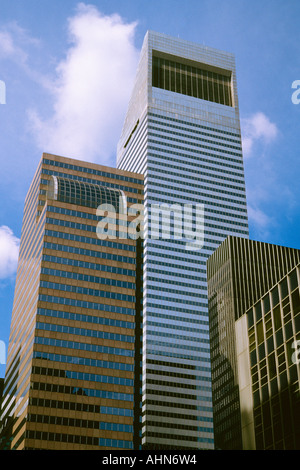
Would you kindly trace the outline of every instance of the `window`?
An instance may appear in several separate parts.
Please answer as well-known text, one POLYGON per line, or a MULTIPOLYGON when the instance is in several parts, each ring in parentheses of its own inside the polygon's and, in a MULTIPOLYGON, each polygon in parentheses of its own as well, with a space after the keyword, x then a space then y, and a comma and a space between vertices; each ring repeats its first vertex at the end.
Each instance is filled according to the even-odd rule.
POLYGON ((170 91, 229 106, 233 106, 232 100, 231 77, 231 72, 224 70, 224 73, 213 72, 207 69, 205 65, 196 67, 162 57, 158 57, 154 53, 152 63, 152 86, 170 91))
POLYGON ((97 207, 101 204, 108 204, 113 206, 117 212, 123 211, 123 199, 121 190, 109 188, 100 184, 95 184, 73 180, 69 178, 65 178, 52 176, 49 186, 49 197, 64 202, 89 207, 97 207))

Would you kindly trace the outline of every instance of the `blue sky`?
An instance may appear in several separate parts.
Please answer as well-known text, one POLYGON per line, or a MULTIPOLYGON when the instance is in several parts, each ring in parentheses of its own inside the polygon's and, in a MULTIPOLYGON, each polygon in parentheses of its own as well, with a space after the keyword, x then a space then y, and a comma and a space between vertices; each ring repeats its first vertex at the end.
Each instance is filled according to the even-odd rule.
MULTIPOLYGON (((0 193, 0 340, 8 345, 18 248, 21 232, 24 198, 43 151, 114 166, 117 143, 130 93, 140 49, 145 33, 149 29, 234 53, 236 59, 240 113, 242 129, 250 231, 252 239, 299 248, 300 210, 299 160, 300 138, 300 104, 293 104, 292 95, 298 91, 292 88, 293 81, 300 80, 300 2, 296 0, 180 0, 103 0, 84 2, 69 0, 0 0, 0 79, 5 85, 5 97, 0 91, 0 156, 1 168, 0 193)), ((4 376, 5 367, 0 364, 0 377, 4 376)))

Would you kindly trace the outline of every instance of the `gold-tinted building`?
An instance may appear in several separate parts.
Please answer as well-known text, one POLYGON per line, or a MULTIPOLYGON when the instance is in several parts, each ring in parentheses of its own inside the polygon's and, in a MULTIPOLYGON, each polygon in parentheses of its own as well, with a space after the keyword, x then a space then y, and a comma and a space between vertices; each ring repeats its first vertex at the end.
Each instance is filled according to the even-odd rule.
POLYGON ((143 203, 143 176, 124 171, 52 155, 43 154, 25 201, 21 240, 2 406, 2 449, 132 449, 138 445, 138 417, 135 412, 134 401, 139 405, 138 363, 139 345, 135 332, 139 325, 139 313, 141 301, 141 288, 140 275, 142 240, 138 215, 143 203))

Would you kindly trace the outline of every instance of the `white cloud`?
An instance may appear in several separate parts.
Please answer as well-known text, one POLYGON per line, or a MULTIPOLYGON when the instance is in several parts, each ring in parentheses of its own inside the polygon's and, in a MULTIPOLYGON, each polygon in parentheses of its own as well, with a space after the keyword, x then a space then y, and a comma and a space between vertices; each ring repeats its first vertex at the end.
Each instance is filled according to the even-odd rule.
MULTIPOLYGON (((30 64, 34 56, 34 51, 38 50, 41 45, 41 41, 33 37, 24 29, 15 22, 10 22, 0 28, 0 61, 8 60, 15 64, 15 66, 31 80, 46 89, 51 89, 49 79, 39 72, 38 69, 30 64)), ((23 76, 19 73, 19 80, 22 80, 23 76)))
POLYGON ((19 249, 19 239, 13 234, 12 230, 8 227, 4 225, 0 227, 0 279, 8 278, 15 274, 17 268, 19 249))
POLYGON ((47 119, 43 119, 36 110, 31 110, 29 114, 32 130, 41 151, 107 164, 110 157, 115 158, 115 153, 132 87, 139 56, 139 52, 134 45, 135 23, 126 24, 119 15, 103 16, 95 7, 81 3, 78 7, 75 15, 68 20, 68 31, 70 39, 70 45, 65 57, 56 68, 56 79, 52 86, 53 104, 53 114, 47 119))
POLYGON ((1 27, 0 32, 0 59, 10 59, 22 66, 26 65, 28 58, 28 52, 26 52, 26 49, 31 46, 37 46, 41 43, 38 39, 31 37, 29 33, 15 22, 11 22, 1 27))
POLYGON ((252 153, 253 147, 256 142, 260 141, 265 144, 269 144, 275 140, 278 134, 278 129, 275 123, 272 123, 266 115, 261 112, 259 112, 248 118, 241 119, 242 134, 243 150, 244 157, 249 157, 252 153))
POLYGON ((272 222, 272 219, 260 209, 259 208, 248 205, 247 209, 248 211, 248 216, 249 222, 259 229, 264 229, 269 228, 272 222))

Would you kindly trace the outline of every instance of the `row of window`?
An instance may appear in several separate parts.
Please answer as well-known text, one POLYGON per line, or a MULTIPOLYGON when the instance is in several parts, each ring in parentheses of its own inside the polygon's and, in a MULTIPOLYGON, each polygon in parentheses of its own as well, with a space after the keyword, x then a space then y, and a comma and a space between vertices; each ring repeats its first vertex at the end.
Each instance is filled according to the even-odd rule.
MULTIPOLYGON (((149 141, 148 150, 156 152, 158 153, 152 153, 152 157, 160 157, 162 160, 164 151, 169 160, 171 159, 169 155, 181 157, 182 161, 186 158, 190 158, 192 156, 191 153, 193 151, 195 152, 195 156, 204 155, 208 156, 213 162, 214 158, 218 164, 223 165, 222 159, 229 161, 236 162, 236 158, 225 157, 222 155, 212 154, 208 152, 198 150, 198 153, 193 149, 188 150, 186 145, 175 145, 170 142, 164 142, 162 146, 161 142, 150 138, 149 141)), ((188 168, 185 166, 181 168, 187 172, 191 172, 194 170, 188 168)), ((237 155, 236 153, 228 151, 225 155, 237 155)), ((207 149, 212 150, 207 146, 202 146, 207 149)), ((174 168, 174 165, 170 166, 170 167, 174 168)), ((173 160, 176 161, 176 159, 173 160)), ((165 167, 165 161, 164 164, 165 167)), ((177 166, 180 167, 180 165, 177 166)))
MULTIPOLYGON (((212 407, 205 406, 201 406, 193 405, 181 402, 176 402, 176 408, 186 409, 191 410, 193 411, 195 416, 197 416, 200 414, 197 412, 205 412, 212 413, 213 409, 212 407)), ((149 399, 147 398, 142 404, 143 407, 147 407, 148 410, 151 405, 156 406, 161 406, 165 407, 166 406, 166 402, 157 400, 149 399)), ((173 403, 170 403, 170 407, 172 407, 173 403)), ((212 421, 212 418, 210 418, 210 421, 212 421)))
MULTIPOLYGON (((214 198, 218 200, 224 200, 234 204, 238 204, 245 207, 245 196, 244 192, 238 194, 237 190, 234 192, 227 191, 220 188, 218 188, 217 194, 214 187, 211 188, 205 185, 199 185, 193 180, 193 187, 196 188, 192 191, 186 190, 183 186, 182 188, 178 186, 175 191, 183 191, 186 195, 185 191, 195 194, 195 189, 205 192, 199 193, 199 200, 202 194, 203 197, 214 198), (223 198, 221 195, 224 194, 230 196, 230 198, 223 198)), ((161 194, 159 188, 165 188, 170 190, 170 186, 172 189, 172 182, 174 185, 174 178, 168 178, 165 174, 163 181, 171 183, 168 185, 164 185, 160 178, 153 176, 149 176, 149 180, 152 184, 151 190, 152 194, 161 194), (158 190, 152 189, 157 185, 158 190)), ((236 206, 234 210, 237 210, 236 206)))
MULTIPOLYGON (((207 191, 216 191, 215 185, 220 186, 223 188, 235 188, 237 192, 233 197, 239 197, 238 190, 243 191, 244 189, 244 183, 242 179, 239 181, 234 178, 225 178, 222 176, 208 175, 210 179, 205 179, 201 176, 205 173, 202 173, 198 180, 193 182, 193 191, 185 190, 185 183, 181 180, 178 179, 179 175, 175 172, 168 172, 168 176, 172 175, 177 178, 176 188, 174 186, 174 178, 172 186, 172 179, 165 177, 164 182, 170 181, 170 185, 161 185, 159 179, 155 177, 155 172, 161 172, 160 168, 154 165, 149 164, 148 168, 154 172, 149 175, 149 179, 152 179, 153 186, 157 185, 161 188, 166 188, 163 194, 167 197, 173 196, 170 203, 174 206, 174 201, 175 191, 183 191, 185 204, 190 204, 194 203, 198 205, 201 201, 208 214, 213 212, 216 214, 228 215, 228 212, 222 212, 211 209, 207 210, 209 205, 214 205, 218 207, 222 207, 218 204, 209 204, 206 198, 213 196, 207 193, 207 191), (224 180, 229 181, 233 181, 236 185, 225 184, 224 180), (221 183, 212 179, 213 178, 220 179, 221 183), (188 193, 192 193, 194 196, 187 197, 188 193), (199 189, 200 193, 195 191, 199 189), (205 192, 201 192, 204 188, 205 192)), ((247 218, 244 216, 240 217, 242 212, 247 213, 243 208, 237 207, 236 209, 238 212, 235 217, 247 218)), ((244 204, 238 201, 231 199, 226 199, 229 201, 240 205, 244 204)), ((222 190, 221 192, 232 196, 232 193, 227 191, 222 190)), ((185 180, 188 175, 183 175, 181 169, 180 176, 182 175, 185 180)), ((152 188, 151 191, 151 195, 158 191, 152 188)), ((220 200, 219 191, 215 197, 215 198, 220 200)), ((171 168, 176 169, 173 165, 165 165, 171 168)), ((157 199, 160 203, 162 199, 161 197, 157 199)), ((178 201, 178 205, 182 204, 181 200, 178 201)), ((244 193, 241 193, 240 197, 244 197, 244 193)), ((235 208, 229 207, 230 211, 235 208)), ((222 206, 227 209, 228 209, 228 206, 222 206)), ((182 197, 182 195, 178 195, 178 198, 182 197)), ((161 191, 157 193, 161 195, 161 191)), ((232 211, 230 216, 233 216, 232 211)))
MULTIPOLYGON (((196 297, 199 299, 207 299, 207 294, 201 294, 197 292, 183 292, 178 289, 171 289, 164 287, 163 290, 161 286, 157 287, 153 285, 152 285, 148 287, 148 297, 152 299, 159 299, 162 301, 167 301, 171 298, 163 294, 167 293, 172 294, 181 294, 183 298, 185 296, 192 297, 196 297), (155 291, 159 291, 162 295, 158 296, 156 294, 155 296, 155 291)), ((180 299, 172 298, 172 301, 177 302, 182 302, 191 304, 195 305, 199 305, 197 304, 199 303, 188 300, 182 298, 180 301, 180 299)))
POLYGON ((135 289, 135 283, 108 278, 102 278, 97 276, 78 273, 67 271, 57 270, 59 269, 41 268, 41 274, 42 274, 70 279, 87 282, 117 287, 129 289, 135 289))
MULTIPOLYGON (((187 151, 193 151, 194 146, 195 147, 200 149, 204 149, 221 153, 225 153, 225 155, 231 155, 241 157, 242 155, 240 145, 239 147, 233 146, 229 144, 221 144, 219 143, 214 147, 215 142, 211 140, 205 139, 194 139, 190 136, 185 135, 170 131, 169 135, 165 133, 165 135, 152 132, 148 133, 150 143, 160 143, 161 146, 169 146, 187 151), (184 137, 184 140, 180 139, 174 138, 174 134, 184 137), (233 149, 238 151, 234 152, 228 149, 233 149), (212 145, 204 145, 203 142, 207 143, 212 145), (176 143, 182 144, 182 146, 175 144, 176 143)), ((223 158, 220 155, 219 158, 223 158)))
POLYGON ((46 331, 51 331, 60 332, 66 334, 72 334, 80 336, 97 338, 100 339, 104 339, 114 341, 121 341, 129 343, 134 343, 135 339, 134 336, 124 335, 96 330, 91 330, 83 328, 73 327, 65 325, 60 325, 40 322, 36 322, 36 329, 46 331))
POLYGON ((185 127, 179 127, 185 129, 192 131, 194 128, 207 130, 221 134, 223 137, 224 135, 233 136, 238 138, 241 136, 240 135, 237 130, 236 132, 232 132, 232 130, 228 131, 223 130, 216 128, 205 126, 198 123, 194 123, 190 121, 185 121, 167 116, 162 115, 158 114, 150 113, 147 115, 152 117, 156 119, 158 123, 160 123, 159 119, 161 119, 167 123, 172 122, 180 124, 184 126, 185 127))
MULTIPOLYGON (((47 209, 47 211, 59 214, 66 215, 71 217, 75 217, 80 219, 93 220, 98 222, 100 216, 98 216, 94 213, 83 212, 78 210, 68 209, 61 207, 49 206, 48 204, 47 209)), ((105 219, 108 220, 116 225, 120 225, 127 226, 127 222, 128 221, 115 218, 110 218, 110 220, 107 216, 105 219)), ((134 206, 132 211, 131 207, 130 206, 128 209, 128 213, 133 212, 133 216, 134 215, 136 214, 134 206)), ((91 229, 87 229, 87 230, 92 231, 91 229)))
MULTIPOLYGON (((202 257, 200 250, 203 251, 206 247, 201 244, 207 242, 212 243, 213 241, 209 236, 215 237, 218 236, 220 237, 218 244, 222 243, 226 237, 230 235, 235 236, 239 234, 248 236, 249 234, 248 230, 241 230, 237 228, 233 227, 224 227, 224 225, 217 225, 205 223, 205 229, 204 229, 206 237, 201 234, 201 237, 196 237, 189 239, 187 237, 188 244, 192 244, 186 246, 185 252, 186 254, 189 250, 193 251, 193 257, 198 254, 202 257), (214 228, 218 230, 216 234, 216 230, 212 231, 209 231, 208 228, 214 228), (196 249, 191 247, 194 241, 196 249)), ((247 224, 236 223, 237 226, 244 226, 248 228, 247 224)), ((175 256, 170 256, 167 258, 174 259, 181 259, 175 256)), ((167 242, 180 242, 180 240, 173 240, 171 239, 167 242)), ((160 252, 158 256, 163 256, 160 252)), ((167 249, 167 246, 164 246, 164 249, 167 249)), ((183 252, 183 250, 178 250, 183 252)))
MULTIPOLYGON (((171 358, 175 358, 193 361, 204 363, 205 362, 210 362, 210 360, 202 357, 200 359, 199 355, 195 356, 193 356, 189 354, 181 354, 175 353, 169 350, 170 351, 163 351, 160 349, 153 349, 147 348, 146 351, 146 355, 163 356, 171 358)), ((212 368, 208 367, 200 367, 196 370, 198 370, 210 372, 212 368)), ((147 341, 148 345, 149 341, 147 341)))
POLYGON ((175 418, 179 420, 183 420, 198 421, 213 423, 213 418, 200 415, 201 414, 188 414, 178 413, 166 412, 159 410, 159 411, 147 409, 142 414, 143 416, 147 415, 148 416, 156 416, 170 418, 175 418))
POLYGON ((120 440, 104 438, 100 438, 99 441, 99 445, 102 447, 109 447, 119 449, 133 449, 133 442, 124 440, 120 440))
MULTIPOLYGON (((206 209, 209 210, 210 206, 215 206, 219 208, 231 209, 246 214, 247 210, 245 200, 236 201, 232 198, 226 198, 219 195, 224 193, 232 195, 232 194, 225 191, 218 190, 218 194, 211 194, 206 190, 202 191, 203 186, 198 186, 194 181, 192 190, 187 187, 176 187, 176 192, 182 192, 185 198, 189 193, 195 196, 195 191, 197 188, 197 197, 191 197, 190 201, 197 203, 201 199, 205 205, 206 209), (219 201, 224 201, 229 202, 230 205, 221 204, 219 201), (212 202, 211 199, 217 199, 217 203, 212 202), (232 205, 234 204, 238 204, 238 207, 232 205)), ((161 181, 156 182, 152 180, 153 186, 157 185, 160 189, 156 190, 151 187, 151 194, 160 194, 162 188, 172 191, 175 189, 171 183, 174 180, 164 177, 165 182, 169 181, 170 183, 169 185, 165 184, 161 181)), ((241 198, 245 199, 244 196, 238 194, 234 194, 235 198, 241 198)))
POLYGON ((117 313, 134 316, 135 314, 135 309, 123 307, 120 307, 115 305, 98 303, 99 302, 92 302, 84 301, 72 298, 63 297, 59 297, 50 295, 40 294, 38 298, 39 301, 50 303, 76 307, 90 309, 99 311, 103 311, 117 313))
MULTIPOLYGON (((73 444, 85 445, 101 447, 111 447, 119 449, 133 449, 133 444, 131 441, 117 440, 99 438, 82 435, 75 435, 60 433, 56 433, 37 431, 33 431, 27 430, 25 437, 27 439, 31 439, 44 441, 49 442, 57 442, 73 444)), ((30 447, 26 447, 26 450, 30 450, 30 447)), ((36 449, 36 447, 33 448, 36 449)))
MULTIPOLYGON (((188 143, 193 141, 198 142, 203 142, 211 144, 215 146, 218 151, 220 147, 232 148, 236 150, 241 151, 241 141, 228 138, 221 137, 214 134, 210 134, 205 132, 198 132, 194 130, 187 132, 183 129, 177 126, 168 127, 165 123, 161 123, 157 126, 151 126, 151 130, 155 130, 158 132, 165 132, 165 135, 175 135, 185 139, 180 141, 188 143), (174 131, 175 128, 181 131, 181 132, 174 131), (205 138, 202 136, 210 137, 210 140, 205 138), (231 145, 230 143, 234 143, 236 145, 231 145), (216 138, 220 138, 219 142, 216 138)), ((147 135, 155 136, 159 135, 160 138, 161 134, 153 133, 152 132, 147 135)), ((156 121, 150 119, 149 122, 156 124, 156 121)), ((177 139, 174 140, 178 141, 177 139)))
MULTIPOLYGON (((162 318, 166 319, 167 317, 173 319, 172 323, 166 323, 165 321, 161 322, 156 322, 147 320, 143 325, 150 326, 148 327, 153 326, 159 328, 170 328, 168 329, 183 331, 188 332, 195 333, 199 335, 198 337, 199 339, 201 335, 205 335, 207 336, 209 334, 207 329, 198 329, 186 326, 186 323, 190 323, 192 322, 188 319, 184 318, 182 321, 182 319, 171 316, 162 316, 162 318), (180 323, 181 324, 175 324, 176 321, 180 323)), ((208 322, 202 322, 199 320, 195 320, 194 323, 201 324, 205 324, 208 322)), ((151 314, 147 314, 147 318, 155 316, 151 314)), ((209 344, 209 340, 206 340, 202 339, 202 342, 208 342, 209 344)))
MULTIPOLYGON (((199 204, 199 200, 203 206, 204 214, 204 219, 213 220, 219 221, 221 219, 212 218, 209 214, 217 214, 228 217, 242 219, 247 220, 247 214, 244 210, 239 207, 233 208, 235 207, 222 206, 231 212, 226 211, 222 211, 210 208, 209 205, 214 205, 220 208, 221 206, 217 204, 209 204, 205 201, 200 199, 199 195, 195 195, 195 185, 194 187, 193 193, 195 197, 188 200, 188 204, 199 204), (232 212, 235 208, 236 213, 232 212)), ((185 216, 184 209, 185 206, 180 203, 169 202, 167 208, 171 213, 172 209, 175 213, 174 215, 178 215, 178 219, 180 222, 184 214, 185 216)), ((161 196, 164 195, 167 200, 171 195, 174 199, 174 192, 175 190, 173 186, 173 193, 171 194, 168 192, 160 192, 161 196)), ((152 205, 152 201, 156 201, 160 202, 162 197, 156 198, 152 196, 152 194, 158 192, 151 190, 151 203, 152 205)), ((196 215, 196 208, 191 207, 191 215, 196 215)), ((151 210, 151 206, 149 207, 149 214, 151 210)), ((161 184, 160 187, 164 187, 161 184)), ((157 210, 156 206, 154 210, 157 210)))
MULTIPOLYGON (((180 322, 180 324, 184 325, 184 331, 190 331, 189 327, 186 325, 189 323, 193 325, 207 325, 207 329, 200 330, 202 334, 208 335, 208 320, 203 320, 199 318, 199 312, 196 318, 189 317, 187 313, 184 317, 180 316, 172 315, 150 311, 147 311, 147 318, 162 318, 162 322, 163 322, 164 328, 169 328, 177 330, 178 328, 180 331, 180 326, 176 325, 176 322, 180 322), (171 320, 170 327, 166 320, 171 320)), ((147 325, 151 325, 160 328, 162 324, 161 321, 157 322, 147 320, 147 325)), ((163 307, 169 312, 170 312, 170 307, 163 307)), ((191 326, 191 332, 196 330, 191 326)), ((195 314, 197 312, 191 312, 195 314)), ((178 313, 180 312, 175 312, 178 313)))
MULTIPOLYGON (((135 258, 114 254, 108 253, 101 251, 97 251, 89 249, 79 248, 74 246, 68 245, 61 245, 56 243, 44 242, 44 248, 51 250, 58 251, 70 253, 78 255, 87 256, 97 259, 98 258, 125 263, 131 264, 135 264, 136 262, 135 258)), ((65 238, 61 232, 55 232, 57 237, 61 238, 65 238)))
POLYGON ((32 414, 28 414, 28 421, 34 423, 41 423, 59 426, 66 426, 74 428, 78 427, 81 428, 101 430, 106 431, 110 431, 132 433, 133 431, 133 426, 127 424, 106 422, 91 420, 75 418, 56 416, 46 415, 32 414))
MULTIPOLYGON (((168 343, 160 341, 151 340, 147 338, 147 345, 154 345, 158 346, 163 347, 178 349, 182 349, 190 351, 195 351, 203 353, 207 353, 209 355, 210 350, 208 346, 208 348, 191 346, 186 344, 170 343, 168 343)), ((153 331, 154 332, 147 332, 147 336, 148 335, 154 338, 161 335, 157 332, 153 331)), ((201 358, 202 361, 205 361, 207 359, 205 357, 201 358)), ((172 335, 167 335, 168 338, 172 335)), ((170 351, 170 356, 172 355, 170 351)), ((200 342, 199 340, 198 343, 200 342)))
POLYGON ((136 273, 134 270, 122 268, 119 268, 113 265, 95 264, 97 263, 92 262, 80 261, 82 260, 71 258, 64 258, 56 256, 43 255, 42 260, 51 263, 55 263, 61 265, 66 265, 70 266, 83 268, 91 270, 107 272, 107 273, 120 274, 120 275, 134 277, 136 273))
MULTIPOLYGON (((78 350, 92 352, 99 355, 104 354, 116 355, 120 356, 129 357, 134 357, 134 351, 128 349, 98 345, 87 343, 83 343, 74 341, 50 338, 35 336, 35 344, 48 345, 58 347, 78 350)), ((110 363, 107 361, 102 361, 102 367, 110 363)))
MULTIPOLYGON (((177 255, 181 253, 187 255, 186 242, 183 240, 164 240, 169 244, 165 243, 163 246, 160 240, 151 240, 151 238, 147 240, 147 246, 145 252, 146 256, 150 251, 152 255, 161 256, 164 252, 169 251, 174 254, 174 247, 177 255)), ((206 261, 202 261, 197 259, 203 257, 202 253, 196 252, 193 253, 193 258, 195 258, 195 262, 196 266, 200 264, 206 267, 206 261)), ((170 253, 169 259, 177 259, 182 261, 182 259, 178 257, 173 257, 170 253)))
MULTIPOLYGON (((191 342, 195 342, 199 344, 208 344, 209 346, 208 332, 204 332, 205 338, 203 338, 203 334, 199 334, 199 336, 189 336, 172 334, 168 332, 163 332, 155 330, 147 329, 147 335, 154 337, 160 337, 177 340, 173 347, 179 348, 194 349, 187 343, 191 342), (177 341, 183 341, 185 342, 183 346, 178 343, 177 341)), ((160 324, 160 328, 163 329, 165 328, 165 324, 160 324)), ((210 349, 201 349, 202 352, 206 351, 207 353, 210 349)), ((184 332, 187 330, 183 327, 181 327, 182 332, 184 332)), ((173 329, 173 324, 168 327, 173 329)))
MULTIPOLYGON (((205 391, 205 387, 183 382, 179 382, 179 381, 175 382, 163 380, 158 380, 147 378, 146 378, 145 382, 147 386, 150 385, 156 385, 164 388, 170 390, 172 389, 172 387, 180 389, 187 389, 191 391, 196 390, 200 391, 205 391)), ((204 399, 203 396, 202 399, 204 399)))
POLYGON ((135 302, 135 296, 123 294, 116 293, 107 291, 103 291, 98 289, 85 288, 81 286, 74 286, 65 284, 53 283, 55 282, 40 281, 40 287, 43 288, 64 291, 62 292, 67 292, 85 295, 97 297, 107 298, 109 299, 120 300, 128 302, 135 302))
POLYGON ((34 390, 44 391, 52 393, 58 393, 70 395, 74 396, 79 395, 95 398, 100 398, 121 401, 126 401, 133 402, 133 395, 124 393, 88 388, 84 388, 72 386, 61 385, 55 384, 57 383, 32 382, 30 387, 34 390))
MULTIPOLYGON (((89 225, 82 223, 72 222, 69 220, 63 219, 59 219, 49 218, 49 217, 46 219, 46 223, 53 225, 55 225, 65 227, 72 229, 85 231, 93 233, 97 233, 97 224, 93 225, 89 225)), ((110 223, 114 225, 114 230, 108 230, 104 233, 111 234, 109 235, 114 234, 119 230, 116 225, 115 220, 106 218, 105 222, 110 223)), ((122 233, 120 228, 120 238, 122 233)))
POLYGON ((48 377, 55 377, 66 378, 74 380, 79 380, 91 382, 95 382, 104 384, 119 385, 133 387, 133 380, 121 377, 110 376, 106 376, 97 374, 74 371, 55 369, 44 367, 32 366, 32 374, 37 375, 44 375, 48 377))
POLYGON ((143 426, 144 426, 175 429, 182 430, 186 430, 198 432, 213 432, 212 428, 208 427, 196 426, 190 425, 186 425, 176 422, 169 422, 171 423, 159 421, 145 420, 147 421, 143 422, 143 426))
MULTIPOLYGON (((206 270, 197 267, 198 265, 202 265, 204 266, 207 264, 203 261, 199 260, 199 262, 197 259, 197 263, 195 266, 185 265, 180 264, 181 272, 175 272, 171 271, 172 275, 177 275, 181 277, 183 276, 183 271, 187 272, 204 273, 206 274, 206 270)), ((152 266, 163 266, 167 268, 173 268, 178 269, 178 263, 170 263, 159 261, 160 260, 155 261, 147 260, 147 272, 158 272, 156 273, 166 274, 165 271, 158 270, 151 268, 148 267, 152 266)), ((147 246, 151 246, 151 240, 147 240, 147 246)), ((184 277, 191 278, 187 277, 185 273, 184 272, 184 277)), ((169 270, 168 273, 170 272, 169 270)))
POLYGON ((50 166, 54 166, 58 167, 72 170, 91 174, 103 177, 134 183, 140 185, 142 182, 142 180, 128 176, 118 174, 86 167, 82 167, 78 165, 54 160, 50 160, 45 158, 44 157, 42 163, 50 166))
MULTIPOLYGON (((195 396, 197 395, 186 393, 181 393, 175 392, 168 390, 161 390, 148 387, 146 389, 146 393, 148 396, 152 395, 165 396, 169 398, 185 399, 193 401, 199 401, 197 400, 206 401, 211 401, 211 399, 207 397, 195 396)), ((172 407, 176 408, 177 403, 176 402, 172 402, 172 407)))
POLYGON ((108 318, 91 315, 87 315, 80 313, 74 313, 66 311, 55 310, 42 308, 37 308, 37 314, 54 318, 63 318, 69 320, 84 322, 115 327, 123 328, 134 329, 135 323, 127 321, 124 321, 112 318, 108 318))
MULTIPOLYGON (((202 279, 197 279, 197 283, 189 283, 183 282, 181 279, 180 284, 180 288, 188 288, 201 289, 205 290, 206 286, 204 283, 206 283, 206 278, 200 278, 202 279), (202 285, 199 283, 203 283, 202 285)), ((175 285, 179 287, 178 282, 173 280, 167 279, 160 279, 156 277, 147 276, 148 281, 158 282, 159 280, 159 283, 162 289, 165 288, 162 286, 167 285, 175 285)))
MULTIPOLYGON (((203 308, 207 309, 207 303, 203 303, 199 302, 197 304, 198 310, 196 311, 185 306, 184 308, 170 305, 165 305, 160 302, 158 304, 147 301, 146 306, 148 308, 149 316, 154 316, 160 318, 164 318, 164 314, 160 314, 156 312, 151 311, 152 308, 162 310, 166 310, 169 312, 183 313, 184 316, 189 315, 196 315, 196 322, 198 322, 199 316, 207 317, 207 311, 202 311, 199 309, 203 308)), ((185 320, 193 322, 193 318, 188 318, 185 320)), ((177 299, 170 299, 171 302, 177 302, 177 299)), ((165 318, 172 319, 172 318, 168 316, 165 318)), ((186 303, 184 301, 184 306, 186 303)), ((175 318, 178 319, 178 317, 175 318)))
POLYGON ((105 414, 117 416, 128 417, 133 417, 133 410, 128 408, 111 407, 107 406, 96 405, 95 403, 90 403, 74 401, 62 401, 50 399, 30 397, 29 402, 30 405, 38 407, 47 408, 61 409, 73 411, 82 412, 101 414, 105 414))
MULTIPOLYGON (((203 438, 187 435, 186 436, 181 434, 180 435, 165 433, 154 432, 146 431, 147 432, 143 433, 143 437, 147 438, 151 438, 150 437, 163 439, 174 440, 181 442, 182 441, 197 442, 210 443, 214 444, 214 439, 207 438, 203 438)), ((176 446, 176 449, 180 449, 180 447, 176 446)), ((190 450, 193 447, 189 447, 190 450)), ((212 432, 212 430, 209 431, 212 432)))
MULTIPOLYGON (((198 182, 206 185, 205 188, 210 189, 210 184, 216 191, 216 186, 220 186, 222 188, 226 188, 233 189, 236 191, 241 190, 239 191, 244 191, 245 185, 242 179, 239 181, 233 178, 226 178, 227 181, 231 181, 235 183, 234 185, 225 183, 224 180, 225 178, 210 174, 208 179, 203 178, 200 173, 199 179, 198 177, 198 182), (216 179, 220 178, 220 182, 213 180, 212 177, 216 179)), ((147 169, 149 170, 148 177, 155 175, 155 171, 161 174, 159 175, 157 174, 156 178, 159 182, 162 178, 161 173, 161 167, 149 164, 147 169), (152 171, 152 173, 149 172, 152 171)), ((188 179, 189 175, 183 173, 183 169, 181 168, 176 172, 168 171, 168 176, 172 176, 176 178, 177 182, 179 177, 184 177, 184 179, 188 179)), ((191 175, 195 176, 195 171, 193 167, 191 170, 187 169, 189 168, 184 168, 187 174, 190 171, 191 175)), ((164 164, 164 166, 167 166, 172 169, 176 169, 175 165, 170 165, 164 164)), ((227 192, 226 194, 231 194, 227 192)))
MULTIPOLYGON (((206 280, 206 275, 205 277, 199 276, 199 277, 194 274, 193 275, 189 275, 185 273, 179 272, 175 272, 168 270, 166 271, 157 269, 153 269, 148 266, 156 264, 150 262, 148 263, 147 264, 147 272, 148 274, 153 273, 158 274, 164 276, 180 277, 180 278, 184 277, 184 279, 188 279, 196 281, 196 282, 206 280)), ((193 268, 192 272, 196 273, 201 273, 206 274, 206 270, 200 269, 195 268, 195 271, 193 268)), ((162 263, 158 263, 161 265, 165 266, 165 267, 169 266, 173 266, 173 265, 162 263)))
POLYGON ((231 132, 221 131, 220 129, 216 129, 189 122, 177 120, 169 117, 166 117, 150 113, 149 116, 155 117, 155 119, 151 118, 147 118, 149 123, 158 124, 160 129, 162 129, 165 127, 173 133, 173 129, 178 129, 185 132, 181 135, 186 137, 188 136, 187 132, 195 134, 198 139, 204 136, 210 137, 214 139, 219 139, 235 143, 240 146, 240 135, 231 132), (170 122, 180 122, 186 126, 178 126, 173 124, 170 130, 170 122), (210 130, 214 134, 194 129, 195 126, 198 129, 210 130), (238 139, 231 139, 228 135, 236 137, 238 139), (216 133, 220 134, 222 135, 216 135, 216 133), (164 119, 169 122, 163 121, 164 119))
MULTIPOLYGON (((85 236, 81 236, 70 233, 59 232, 52 230, 45 230, 45 236, 62 238, 63 239, 75 241, 82 243, 84 243, 108 247, 115 249, 135 252, 136 250, 135 245, 126 244, 110 241, 104 240, 97 238, 93 238, 85 236)), ((106 259, 114 259, 109 257, 106 259)), ((109 255, 108 253, 105 254, 109 255)))
MULTIPOLYGON (((158 360, 151 359, 147 358, 146 363, 148 365, 155 365, 163 367, 164 369, 165 370, 169 368, 177 368, 190 370, 197 371, 203 371, 204 369, 196 364, 190 363, 182 363, 166 361, 158 360)), ((205 376, 201 377, 202 382, 203 381, 209 382, 210 384, 210 377, 206 377, 205 376)))
POLYGON ((115 370, 127 371, 132 372, 134 371, 134 367, 132 364, 113 362, 90 358, 74 356, 70 356, 61 354, 57 354, 49 353, 38 351, 33 351, 33 358, 65 363, 70 364, 75 364, 93 367, 102 368, 107 368, 115 370))

